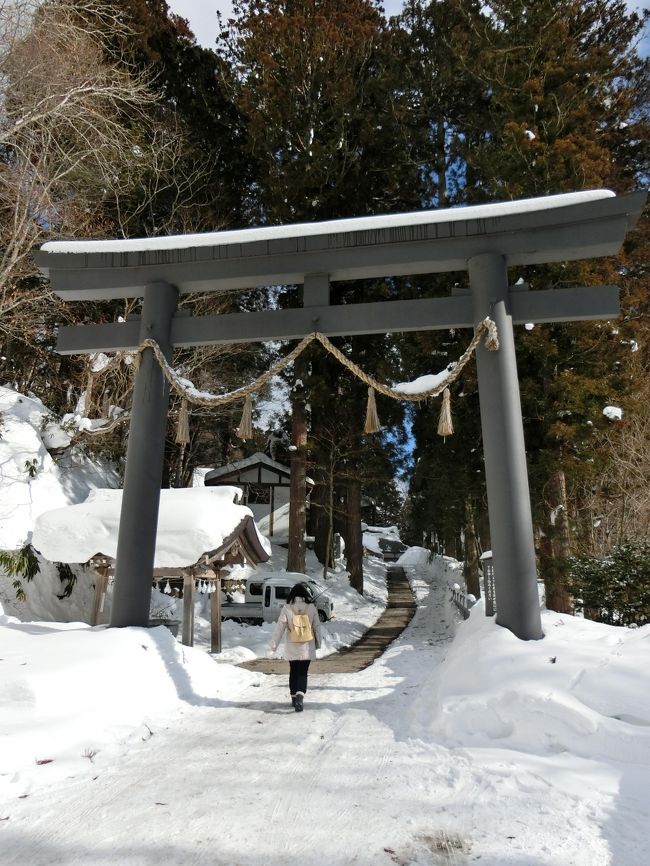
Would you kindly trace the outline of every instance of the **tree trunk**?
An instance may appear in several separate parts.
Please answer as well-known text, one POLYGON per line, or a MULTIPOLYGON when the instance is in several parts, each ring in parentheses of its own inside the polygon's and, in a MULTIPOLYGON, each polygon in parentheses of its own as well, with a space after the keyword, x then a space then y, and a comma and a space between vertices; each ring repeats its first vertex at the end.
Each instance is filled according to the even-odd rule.
POLYGON ((310 520, 311 533, 314 537, 314 551, 318 560, 321 564, 329 566, 333 564, 330 550, 328 546, 329 518, 327 513, 329 497, 327 471, 321 467, 316 467, 313 472, 316 483, 311 495, 310 520))
POLYGON ((183 479, 185 464, 185 460, 186 444, 180 442, 176 468, 174 475, 174 487, 181 488, 184 486, 183 479))
POLYGON ((570 535, 565 476, 563 470, 556 470, 549 480, 549 505, 553 516, 548 525, 546 533, 540 540, 540 570, 544 580, 547 608, 561 613, 573 613, 572 599, 566 589, 567 562, 570 555, 570 535))
POLYGON ((287 567, 287 571, 304 572, 306 565, 306 549, 305 540, 306 518, 306 455, 307 431, 306 416, 304 400, 302 394, 295 397, 293 403, 292 426, 292 444, 296 449, 291 456, 289 527, 287 567))
POLYGON ((323 561, 323 578, 326 579, 328 575, 328 565, 334 567, 335 563, 335 558, 333 541, 334 535, 333 529, 334 521, 334 500, 335 496, 334 489, 334 464, 330 463, 328 474, 327 501, 326 508, 326 519, 325 550, 327 554, 323 561))
POLYGON ((349 573, 350 585, 363 595, 363 543, 361 525, 361 483, 359 478, 348 478, 347 486, 348 490, 347 497, 346 532, 345 540, 346 546, 346 566, 349 573))
POLYGON ((567 499, 565 474, 562 470, 558 470, 553 476, 551 480, 554 506, 557 510, 555 523, 556 529, 556 534, 554 540, 554 551, 556 558, 564 560, 568 559, 571 553, 571 547, 570 530, 568 516, 568 504, 567 499))
POLYGON ((444 118, 440 117, 436 131, 437 147, 436 171, 437 175, 438 199, 437 208, 445 208, 448 206, 447 199, 447 177, 446 179, 447 163, 446 131, 444 118))
POLYGON ((467 592, 474 595, 477 599, 481 597, 481 590, 479 574, 479 561, 478 546, 475 528, 474 515, 473 507, 470 498, 465 502, 465 512, 464 571, 465 581, 467 592))

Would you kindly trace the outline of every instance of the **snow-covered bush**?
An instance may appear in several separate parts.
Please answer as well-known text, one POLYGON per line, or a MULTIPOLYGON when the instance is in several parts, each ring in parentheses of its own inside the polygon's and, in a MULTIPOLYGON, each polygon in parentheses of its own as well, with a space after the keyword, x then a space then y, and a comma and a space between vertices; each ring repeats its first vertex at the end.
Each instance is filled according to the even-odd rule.
POLYGON ((613 625, 644 625, 650 622, 650 540, 623 543, 615 546, 606 560, 600 560, 585 556, 570 558, 569 563, 568 591, 576 598, 576 610, 583 611, 586 618, 613 625))

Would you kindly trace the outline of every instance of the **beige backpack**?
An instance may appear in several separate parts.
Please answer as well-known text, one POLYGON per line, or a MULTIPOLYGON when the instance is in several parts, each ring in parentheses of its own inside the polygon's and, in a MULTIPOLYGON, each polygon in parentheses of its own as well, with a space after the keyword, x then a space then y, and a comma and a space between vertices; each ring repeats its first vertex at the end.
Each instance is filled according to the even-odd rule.
POLYGON ((302 643, 311 641, 314 637, 313 631, 309 617, 307 613, 292 613, 291 618, 291 622, 289 630, 289 640, 296 643, 302 643))

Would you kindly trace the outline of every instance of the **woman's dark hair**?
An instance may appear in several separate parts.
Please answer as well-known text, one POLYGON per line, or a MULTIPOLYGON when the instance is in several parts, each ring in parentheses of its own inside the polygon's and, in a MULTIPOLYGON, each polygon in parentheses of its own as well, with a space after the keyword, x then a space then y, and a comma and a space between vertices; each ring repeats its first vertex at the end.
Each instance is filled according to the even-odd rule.
POLYGON ((293 603, 298 598, 302 598, 305 602, 310 603, 313 601, 313 593, 310 587, 304 583, 296 583, 291 589, 288 595, 287 600, 289 604, 293 603))

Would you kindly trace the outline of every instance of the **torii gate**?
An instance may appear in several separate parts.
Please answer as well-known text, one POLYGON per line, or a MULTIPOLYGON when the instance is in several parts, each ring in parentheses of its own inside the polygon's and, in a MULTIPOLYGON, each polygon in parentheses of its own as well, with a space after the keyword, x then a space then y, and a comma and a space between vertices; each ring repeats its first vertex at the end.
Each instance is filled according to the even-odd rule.
MULTIPOLYGON (((620 312, 617 286, 528 291, 508 285, 507 267, 614 255, 640 216, 646 200, 646 191, 618 196, 606 189, 470 207, 150 239, 45 243, 36 256, 38 267, 49 277, 53 291, 67 301, 143 297, 141 318, 123 323, 62 327, 56 351, 65 354, 136 350, 147 337, 156 340, 169 360, 174 347, 297 339, 317 330, 328 336, 474 327, 489 315, 497 324, 500 347, 496 353, 478 347, 476 358, 498 623, 522 639, 542 638, 528 478, 512 324, 616 318, 620 312), (470 290, 439 298, 330 306, 330 281, 448 272, 468 270, 470 290), (176 314, 178 294, 252 288, 280 284, 304 284, 303 308, 193 318, 176 314)), ((111 626, 145 626, 148 619, 169 395, 169 388, 150 348, 143 350, 134 390, 117 553, 111 626)))

